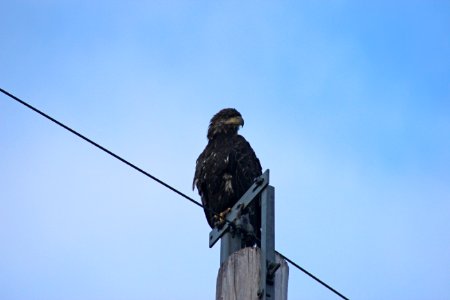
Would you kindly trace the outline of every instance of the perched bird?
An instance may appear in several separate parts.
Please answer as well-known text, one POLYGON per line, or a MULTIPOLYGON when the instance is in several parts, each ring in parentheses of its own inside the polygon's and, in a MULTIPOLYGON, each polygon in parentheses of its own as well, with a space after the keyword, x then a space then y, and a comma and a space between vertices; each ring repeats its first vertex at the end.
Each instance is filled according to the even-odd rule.
MULTIPOLYGON (((241 115, 236 109, 230 108, 223 109, 213 116, 210 122, 207 134, 208 143, 206 147, 199 156, 196 162, 195 176, 193 182, 193 190, 196 186, 202 201, 207 221, 211 228, 222 226, 226 215, 233 206, 248 189, 252 184, 256 178, 262 174, 261 164, 254 151, 244 137, 238 134, 239 127, 244 125, 244 121, 241 115)), ((260 204, 257 199, 248 208, 249 221, 253 228, 257 237, 260 238, 260 204)), ((247 245, 253 245, 257 240, 253 240, 247 241, 247 245)))

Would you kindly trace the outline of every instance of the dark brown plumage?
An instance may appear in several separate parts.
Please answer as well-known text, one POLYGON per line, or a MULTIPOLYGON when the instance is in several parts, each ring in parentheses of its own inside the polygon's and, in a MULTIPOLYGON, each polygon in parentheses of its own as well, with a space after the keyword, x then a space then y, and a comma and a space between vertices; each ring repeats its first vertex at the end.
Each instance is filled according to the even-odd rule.
MULTIPOLYGON (((240 126, 244 126, 244 121, 240 113, 231 107, 220 111, 211 119, 207 134, 208 142, 207 146, 197 159, 193 187, 197 187, 203 203, 206 209, 204 211, 209 225, 213 228, 217 225, 214 215, 223 212, 234 205, 253 183, 255 178, 261 175, 262 171, 260 163, 249 143, 242 136, 237 133, 240 126)), ((259 232, 260 226, 260 205, 257 200, 254 205, 249 207, 249 214, 250 222, 256 231, 259 232)))

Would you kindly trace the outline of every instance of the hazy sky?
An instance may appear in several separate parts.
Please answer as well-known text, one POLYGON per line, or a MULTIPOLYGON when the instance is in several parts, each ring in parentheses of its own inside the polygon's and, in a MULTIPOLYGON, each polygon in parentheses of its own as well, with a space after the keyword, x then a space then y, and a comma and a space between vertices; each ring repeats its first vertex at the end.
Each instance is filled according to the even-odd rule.
MULTIPOLYGON (((198 200, 197 191, 191 191, 195 160, 206 144, 206 131, 211 116, 223 107, 236 107, 246 120, 241 134, 249 140, 265 169, 271 169, 271 183, 276 187, 276 248, 351 299, 450 299, 450 1, 34 1, 3 1, 0 22, 0 87, 6 89, 198 200)), ((219 266, 219 247, 208 249, 209 229, 201 209, 1 94, 0 99, 0 300, 214 299, 216 277, 219 266)), ((291 266, 288 299, 340 299, 291 266)))

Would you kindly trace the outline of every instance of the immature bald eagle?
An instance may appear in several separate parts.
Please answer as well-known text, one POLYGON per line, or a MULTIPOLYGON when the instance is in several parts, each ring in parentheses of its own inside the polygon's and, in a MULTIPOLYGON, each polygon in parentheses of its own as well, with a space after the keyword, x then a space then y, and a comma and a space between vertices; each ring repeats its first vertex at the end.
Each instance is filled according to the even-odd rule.
MULTIPOLYGON (((236 109, 228 108, 220 111, 211 119, 207 133, 208 143, 204 150, 197 159, 193 187, 197 187, 200 196, 205 207, 204 211, 209 225, 213 228, 220 225, 217 215, 222 214, 226 214, 228 209, 234 205, 253 183, 255 178, 261 175, 262 171, 260 163, 249 143, 242 136, 237 133, 240 126, 244 126, 244 121, 240 113, 236 109)), ((260 205, 258 201, 254 201, 253 205, 249 207, 249 216, 250 222, 259 237, 260 223, 260 205)))

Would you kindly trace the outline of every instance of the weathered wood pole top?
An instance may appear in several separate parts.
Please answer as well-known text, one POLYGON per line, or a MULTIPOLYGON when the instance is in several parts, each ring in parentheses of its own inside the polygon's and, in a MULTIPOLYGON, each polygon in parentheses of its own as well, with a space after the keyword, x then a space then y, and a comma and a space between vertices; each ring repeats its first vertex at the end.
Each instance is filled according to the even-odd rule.
MULTIPOLYGON (((232 254, 224 264, 220 268, 218 273, 216 289, 216 300, 261 300, 258 294, 260 279, 260 249, 247 247, 240 250, 232 254)), ((287 300, 289 268, 285 260, 276 255, 276 262, 281 264, 279 268, 275 273, 274 282, 275 300, 287 300)))

